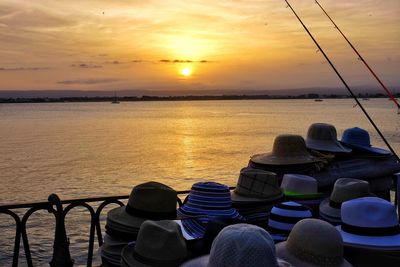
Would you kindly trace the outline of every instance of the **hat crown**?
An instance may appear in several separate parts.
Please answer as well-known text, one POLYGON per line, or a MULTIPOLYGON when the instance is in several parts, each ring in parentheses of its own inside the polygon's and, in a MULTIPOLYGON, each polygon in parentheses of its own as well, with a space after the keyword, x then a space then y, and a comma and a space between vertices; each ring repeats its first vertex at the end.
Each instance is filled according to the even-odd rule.
POLYGON ((179 225, 173 221, 168 220, 156 221, 147 220, 142 224, 136 241, 134 249, 136 253, 143 257, 154 260, 167 261, 171 261, 186 258, 187 254, 186 244, 179 225))
POLYGON ((175 190, 170 187, 160 183, 156 182, 147 182, 142 184, 138 185, 133 188, 128 201, 128 205, 138 210, 153 212, 167 213, 176 211, 177 201, 177 194, 175 190))
POLYGON ((324 266, 339 265, 343 260, 343 242, 340 233, 330 224, 321 220, 315 219, 304 219, 297 223, 293 228, 287 240, 287 247, 290 252, 291 253, 302 260, 318 266, 324 266))
POLYGON ((347 224, 353 226, 372 228, 391 227, 398 225, 396 210, 393 204, 385 200, 381 199, 377 197, 364 197, 362 198, 354 199, 343 203, 341 211, 342 221, 347 224))
POLYGON ((356 127, 352 128, 350 128, 345 130, 342 136, 342 137, 341 141, 344 143, 354 145, 369 147, 371 146, 369 133, 366 130, 356 127))
POLYGON ((283 179, 282 177, 281 187, 283 190, 297 193, 302 194, 309 194, 318 193, 318 187, 317 180, 314 178, 310 176, 297 174, 284 174, 283 179))
POLYGON ((333 125, 325 123, 314 123, 309 127, 307 135, 307 140, 312 140, 331 141, 337 141, 337 134, 336 129, 333 125))
POLYGON ((251 266, 255 267, 272 266, 278 266, 276 255, 274 242, 268 232, 261 228, 253 225, 245 224, 235 224, 224 228, 215 239, 212 245, 208 267, 234 267, 251 266))
POLYGON ((246 168, 241 169, 239 178, 237 183, 237 187, 235 188, 235 192, 243 196, 256 197, 263 198, 267 198, 281 193, 279 186, 279 182, 276 174, 272 172, 246 167, 246 168))
POLYGON ((340 178, 335 182, 333 190, 330 196, 330 200, 338 203, 342 203, 348 200, 366 196, 370 195, 370 191, 369 184, 367 181, 357 179, 347 178, 340 178))
POLYGON ((279 157, 292 156, 310 156, 308 152, 307 153, 306 145, 304 139, 299 135, 295 135, 286 134, 282 135, 279 135, 275 138, 273 146, 272 154, 279 157))

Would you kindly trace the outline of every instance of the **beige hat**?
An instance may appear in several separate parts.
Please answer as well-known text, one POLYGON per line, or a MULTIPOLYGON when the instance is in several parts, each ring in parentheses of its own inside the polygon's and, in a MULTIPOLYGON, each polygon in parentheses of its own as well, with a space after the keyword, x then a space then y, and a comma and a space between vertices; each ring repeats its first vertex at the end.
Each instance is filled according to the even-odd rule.
POLYGON ((318 267, 322 266, 337 267, 351 267, 352 265, 343 258, 343 242, 340 233, 330 224, 321 220, 315 219, 305 219, 298 222, 293 228, 287 240, 287 241, 277 244, 276 247, 277 257, 282 259, 297 267, 318 267))
POLYGON ((250 160, 254 163, 262 164, 267 165, 287 165, 304 164, 311 163, 320 162, 321 160, 313 156, 307 151, 304 139, 298 135, 283 134, 285 135, 280 135, 275 138, 272 152, 268 153, 253 155, 250 160))
POLYGON ((232 202, 269 202, 281 199, 283 195, 282 191, 279 186, 279 182, 276 174, 272 172, 247 167, 242 169, 241 169, 239 178, 235 190, 231 194, 232 202))

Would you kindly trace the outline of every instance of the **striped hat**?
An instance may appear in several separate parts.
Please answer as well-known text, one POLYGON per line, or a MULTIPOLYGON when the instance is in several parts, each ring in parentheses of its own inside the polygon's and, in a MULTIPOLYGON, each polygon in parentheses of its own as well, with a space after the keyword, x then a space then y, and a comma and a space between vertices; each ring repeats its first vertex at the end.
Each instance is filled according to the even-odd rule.
POLYGON ((231 194, 228 186, 213 182, 198 182, 193 185, 187 199, 187 202, 178 209, 177 214, 179 219, 181 219, 185 231, 191 236, 195 238, 202 238, 204 234, 206 226, 210 217, 217 217, 239 219, 243 219, 243 217, 238 213, 236 209, 232 208, 231 194))
POLYGON ((285 241, 295 224, 300 220, 308 218, 312 218, 312 212, 306 207, 298 203, 294 202, 284 202, 274 206, 271 211, 268 223, 268 230, 273 238, 275 242, 285 241))

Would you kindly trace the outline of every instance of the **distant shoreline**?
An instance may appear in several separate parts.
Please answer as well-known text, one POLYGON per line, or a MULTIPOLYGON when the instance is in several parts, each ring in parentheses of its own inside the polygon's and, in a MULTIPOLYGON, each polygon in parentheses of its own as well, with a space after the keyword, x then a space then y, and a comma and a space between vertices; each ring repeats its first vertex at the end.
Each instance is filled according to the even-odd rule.
MULTIPOLYGON (((157 101, 190 101, 213 100, 267 100, 265 99, 276 100, 301 99, 342 99, 351 98, 351 96, 345 95, 340 95, 332 94, 328 95, 310 94, 295 95, 297 96, 289 95, 213 95, 195 96, 191 95, 185 96, 146 96, 146 95, 138 97, 134 96, 112 97, 61 97, 57 98, 51 97, 19 98, 21 97, 13 98, 0 98, 0 103, 56 103, 79 102, 110 102, 117 100, 121 102, 157 101)), ((387 98, 387 96, 380 94, 358 94, 357 97, 361 100, 367 100, 371 98, 387 98)), ((400 96, 398 93, 396 97, 400 96)))

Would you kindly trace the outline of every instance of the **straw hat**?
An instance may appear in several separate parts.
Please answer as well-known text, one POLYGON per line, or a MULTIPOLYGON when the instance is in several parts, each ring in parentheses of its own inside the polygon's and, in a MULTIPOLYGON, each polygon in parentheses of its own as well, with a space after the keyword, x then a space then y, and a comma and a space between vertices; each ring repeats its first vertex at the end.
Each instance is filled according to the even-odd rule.
POLYGON ((337 133, 335 128, 333 125, 324 123, 314 123, 309 127, 307 135, 306 142, 307 148, 326 152, 337 153, 350 153, 352 150, 343 146, 337 139, 337 133))
POLYGON ((285 196, 294 199, 305 199, 320 198, 322 195, 322 193, 318 193, 318 184, 316 179, 310 176, 297 174, 284 174, 281 184, 281 188, 283 189, 285 196))
POLYGON ((375 197, 365 197, 363 198, 354 199, 343 203, 341 212, 342 218, 342 225, 337 227, 342 237, 345 244, 358 245, 373 248, 378 248, 395 249, 400 250, 400 229, 395 207, 393 204, 385 200, 375 197))
POLYGON ((237 211, 236 209, 232 208, 231 194, 228 186, 213 182, 200 182, 193 184, 186 203, 179 208, 177 212, 179 218, 186 232, 194 238, 202 238, 204 234, 206 225, 210 217, 217 217, 237 219, 242 220, 243 218, 237 211))
POLYGON ((120 230, 123 232, 136 232, 143 222, 148 219, 157 220, 173 219, 176 218, 177 194, 175 190, 163 184, 156 182, 148 182, 136 186, 133 188, 127 205, 110 210, 107 215, 107 220, 108 224, 112 224, 114 226, 113 230, 120 230))
POLYGON ((247 167, 242 169, 241 169, 239 178, 235 190, 231 194, 232 202, 269 202, 278 200, 283 197, 282 191, 279 186, 279 182, 276 174, 272 172, 247 167))
POLYGON ((345 130, 342 136, 341 141, 341 142, 347 146, 363 151, 371 152, 376 154, 385 155, 391 155, 391 152, 387 150, 379 148, 373 147, 371 146, 369 133, 366 130, 356 127, 352 128, 350 128, 345 130))
POLYGON ((361 197, 370 196, 369 182, 357 179, 347 178, 341 178, 336 181, 332 192, 329 198, 322 201, 319 208, 321 218, 325 220, 334 224, 339 224, 341 221, 341 206, 343 202, 353 199, 361 197))
POLYGON ((293 228, 296 223, 303 219, 309 218, 313 217, 311 210, 304 206, 298 203, 294 202, 286 202, 275 205, 272 209, 269 217, 268 224, 268 230, 275 242, 285 241, 293 228))
POLYGON ((275 138, 272 152, 268 153, 253 155, 250 160, 251 161, 257 164, 270 165, 286 165, 305 164, 319 162, 320 160, 314 157, 307 151, 304 139, 298 135, 292 135, 286 134, 284 135, 280 135, 275 138))
POLYGON ((224 228, 215 239, 212 245, 210 254, 190 261, 182 265, 182 267, 260 267, 269 266, 273 267, 284 266, 282 261, 278 261, 276 256, 274 243, 268 232, 261 228, 253 225, 245 224, 236 224, 224 228))
POLYGON ((293 228, 287 240, 276 245, 277 256, 297 267, 318 267, 323 266, 338 267, 353 266, 343 258, 343 241, 338 231, 333 226, 326 222, 316 219, 304 219, 297 223, 293 228))
POLYGON ((145 221, 142 225, 139 232, 137 241, 127 246, 122 250, 121 259, 122 266, 135 267, 158 266, 173 267, 178 266, 187 258, 188 254, 185 242, 179 227, 174 221, 165 220, 161 221, 145 221))

